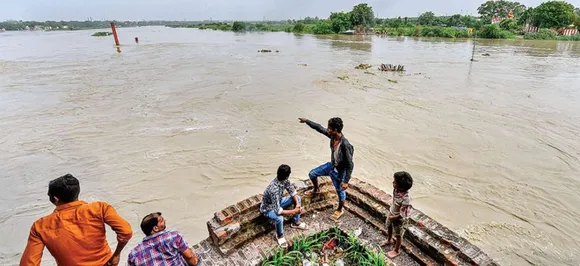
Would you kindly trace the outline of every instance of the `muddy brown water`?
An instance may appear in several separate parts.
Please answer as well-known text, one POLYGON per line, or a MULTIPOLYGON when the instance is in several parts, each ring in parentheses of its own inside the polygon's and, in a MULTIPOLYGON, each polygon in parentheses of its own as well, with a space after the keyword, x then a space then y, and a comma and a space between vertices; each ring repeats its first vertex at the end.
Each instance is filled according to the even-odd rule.
MULTIPOLYGON (((143 237, 138 224, 143 215, 158 210, 166 216, 170 228, 183 232, 190 245, 208 236, 205 223, 215 211, 262 191, 281 162, 291 165, 294 179, 305 179, 310 169, 329 160, 328 140, 297 121, 301 115, 322 123, 334 115, 345 119, 345 134, 356 148, 354 175, 390 192, 393 171, 407 170, 414 176, 413 205, 478 245, 504 265, 580 265, 580 193, 580 82, 580 42, 531 41, 519 40, 499 41, 477 40, 476 62, 471 63, 472 41, 453 40, 343 36, 320 37, 282 33, 235 34, 228 32, 147 27, 119 29, 123 53, 115 53, 112 37, 97 38, 89 36, 95 31, 53 32, 0 32, 0 202, 3 211, 0 215, 0 265, 17 265, 32 222, 54 210, 46 196, 48 180, 70 172, 81 179, 81 199, 110 202, 133 226, 135 233, 122 258, 143 237), (380 73, 376 68, 380 63, 405 64, 406 74, 380 73), (366 72, 353 68, 362 62, 376 66, 366 72), (281 50, 277 53, 256 53, 260 49, 281 50)), ((46 249, 43 264, 55 264, 46 249)), ((114 234, 108 234, 111 245, 115 242, 114 234)))

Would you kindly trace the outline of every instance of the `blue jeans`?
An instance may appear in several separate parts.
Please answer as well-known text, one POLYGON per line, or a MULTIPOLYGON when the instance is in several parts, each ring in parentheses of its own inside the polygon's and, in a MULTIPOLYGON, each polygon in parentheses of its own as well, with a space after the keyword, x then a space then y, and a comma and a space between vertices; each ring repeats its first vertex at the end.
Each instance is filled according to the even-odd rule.
POLYGON ((318 179, 318 177, 323 176, 330 176, 334 186, 338 195, 339 201, 345 201, 346 197, 346 193, 344 189, 343 190, 341 185, 347 173, 345 173, 340 177, 338 176, 338 172, 335 171, 333 167, 331 161, 321 165, 311 170, 309 174, 309 178, 314 181, 318 179))
MULTIPOLYGON (((264 214, 268 219, 275 221, 277 235, 280 239, 284 234, 283 227, 284 217, 276 212, 279 210, 272 210, 264 214)), ((280 207, 284 209, 290 206, 294 203, 293 198, 289 196, 287 196, 282 199, 280 203, 280 207)), ((299 213, 293 216, 293 222, 296 223, 300 222, 300 213, 299 213)), ((301 205, 301 199, 302 198, 298 197, 298 200, 301 205)))

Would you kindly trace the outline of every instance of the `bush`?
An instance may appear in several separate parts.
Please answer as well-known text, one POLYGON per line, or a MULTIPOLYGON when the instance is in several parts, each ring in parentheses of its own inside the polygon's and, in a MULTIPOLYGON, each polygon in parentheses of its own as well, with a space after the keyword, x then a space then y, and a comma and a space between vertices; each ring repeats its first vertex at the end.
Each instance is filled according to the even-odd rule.
POLYGON ((314 34, 332 34, 334 33, 330 24, 326 21, 320 21, 316 23, 312 31, 313 31, 314 34))
POLYGON ((502 30, 500 28, 497 24, 491 24, 483 26, 483 29, 480 34, 480 37, 484 38, 495 39, 501 39, 503 38, 502 34, 502 30))
POLYGON ((248 30, 247 29, 248 27, 247 23, 239 21, 235 21, 232 26, 232 30, 237 32, 242 31, 248 30))
POLYGON ((558 32, 555 31, 550 29, 540 29, 538 32, 534 33, 529 33, 524 36, 525 39, 546 40, 553 40, 557 38, 558 36, 558 32))
POLYGON ((501 21, 499 25, 501 29, 509 31, 515 33, 520 31, 523 29, 521 29, 522 27, 518 25, 516 21, 512 19, 503 19, 505 20, 501 21))
POLYGON ((304 24, 300 23, 296 23, 293 28, 293 31, 297 33, 301 33, 304 32, 305 27, 304 24))

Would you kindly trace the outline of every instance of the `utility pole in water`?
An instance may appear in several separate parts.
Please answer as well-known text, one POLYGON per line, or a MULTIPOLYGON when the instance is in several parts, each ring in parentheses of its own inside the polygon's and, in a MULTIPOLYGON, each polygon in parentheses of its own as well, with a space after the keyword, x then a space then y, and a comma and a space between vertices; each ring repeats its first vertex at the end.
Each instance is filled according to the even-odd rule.
POLYGON ((116 29, 114 22, 111 22, 111 27, 115 42, 116 48, 118 53, 122 52, 120 50, 120 45, 116 29))

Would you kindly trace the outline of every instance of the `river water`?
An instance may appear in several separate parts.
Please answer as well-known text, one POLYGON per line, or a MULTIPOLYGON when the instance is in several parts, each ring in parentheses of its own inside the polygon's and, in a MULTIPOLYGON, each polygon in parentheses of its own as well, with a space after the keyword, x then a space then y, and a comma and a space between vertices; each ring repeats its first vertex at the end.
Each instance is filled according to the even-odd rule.
MULTIPOLYGON (((0 265, 17 265, 32 222, 54 210, 46 196, 48 181, 69 172, 81 179, 81 199, 91 201, 104 200, 114 205, 120 214, 131 222, 135 233, 122 258, 143 236, 139 229, 140 219, 149 212, 160 211, 167 217, 169 227, 183 232, 190 245, 208 236, 205 222, 219 209, 262 191, 282 162, 292 166, 294 179, 306 179, 309 169, 329 160, 328 140, 296 120, 303 116, 324 124, 332 115, 344 118, 346 135, 356 148, 354 175, 390 192, 392 172, 406 170, 414 176, 413 205, 480 246, 500 263, 507 265, 580 265, 580 193, 580 71, 580 42, 530 41, 476 41, 475 62, 471 63, 472 41, 348 36, 320 37, 282 33, 235 34, 230 32, 145 27, 119 29, 123 52, 115 53, 112 37, 90 37, 94 31, 54 32, 0 32, 0 202, 3 211, 0 215, 0 265), (407 70, 406 74, 380 73, 375 67, 381 63, 404 64, 407 70), (376 65, 367 72, 353 69, 362 62, 376 65), (256 53, 260 49, 281 50, 277 53, 256 53), (138 35, 140 44, 132 42, 138 35)), ((47 250, 42 264, 55 264, 47 250)), ((108 234, 111 245, 115 243, 114 234, 108 234)))

